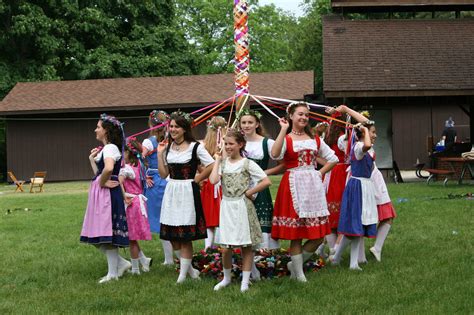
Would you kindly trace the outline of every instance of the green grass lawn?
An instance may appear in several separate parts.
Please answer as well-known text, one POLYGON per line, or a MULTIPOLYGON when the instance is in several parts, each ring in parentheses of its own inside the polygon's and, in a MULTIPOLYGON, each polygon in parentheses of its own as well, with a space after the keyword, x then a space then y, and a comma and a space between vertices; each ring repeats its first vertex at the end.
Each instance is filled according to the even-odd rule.
MULTIPOLYGON (((450 183, 446 188, 439 184, 428 186, 424 183, 390 184, 389 188, 398 216, 386 242, 381 263, 377 263, 367 249, 368 265, 362 265, 363 271, 357 272, 348 270, 348 252, 340 267, 327 266, 318 272, 307 274, 308 283, 302 285, 287 278, 255 283, 245 295, 240 293, 240 285, 236 284, 216 293, 212 290, 216 280, 206 278, 199 281, 188 281, 183 285, 175 285, 177 274, 174 269, 161 266, 163 255, 158 239, 141 244, 145 253, 155 259, 151 272, 137 277, 126 275, 120 281, 101 285, 96 281, 108 271, 105 257, 94 247, 78 243, 87 197, 88 182, 45 184, 46 192, 41 194, 13 193, 14 186, 0 185, 0 242, 2 250, 0 272, 0 313, 89 313, 93 312, 190 314, 215 313, 269 314, 302 313, 474 313, 473 227, 474 201, 463 198, 448 199, 448 194, 458 195, 473 192, 473 185, 458 186, 450 183)), ((203 242, 195 242, 195 250, 203 248, 203 242)), ((276 182, 272 187, 274 197, 278 186, 276 182)), ((366 249, 373 243, 367 240, 366 249)), ((127 256, 129 252, 120 252, 127 256)))

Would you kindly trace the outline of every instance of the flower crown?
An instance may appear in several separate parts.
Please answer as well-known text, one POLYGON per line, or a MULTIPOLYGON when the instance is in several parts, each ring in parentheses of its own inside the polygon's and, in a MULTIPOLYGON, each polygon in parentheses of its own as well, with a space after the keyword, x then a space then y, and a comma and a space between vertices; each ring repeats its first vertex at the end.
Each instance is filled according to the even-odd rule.
POLYGON ((365 111, 360 112, 360 114, 367 118, 370 118, 371 116, 369 112, 370 111, 365 110, 365 111))
POLYGON ((166 123, 170 118, 169 114, 164 111, 160 110, 153 110, 150 114, 149 116, 150 120, 154 122, 156 125, 166 123), (166 118, 160 120, 159 116, 162 115, 166 118))
POLYGON ((295 106, 305 105, 309 111, 310 109, 309 105, 305 102, 293 102, 289 104, 286 109, 287 114, 290 114, 290 109, 295 106))
POLYGON ((329 123, 325 121, 323 121, 318 123, 317 122, 316 127, 322 126, 324 126, 328 127, 329 125, 329 123))
POLYGON ((262 115, 260 112, 253 110, 252 110, 248 108, 245 108, 243 109, 237 113, 236 118, 237 121, 240 121, 241 117, 248 115, 256 117, 259 121, 261 119, 262 115))
POLYGON ((135 144, 139 144, 139 143, 136 137, 130 137, 132 138, 127 138, 126 147, 127 145, 128 150, 132 152, 135 156, 140 157, 141 153, 140 148, 137 148, 135 144))
POLYGON ((180 116, 184 118, 190 124, 192 124, 194 120, 190 114, 182 111, 180 110, 179 110, 172 113, 171 116, 180 116))
POLYGON ((108 122, 112 124, 117 127, 122 128, 123 123, 120 122, 116 117, 109 115, 105 113, 104 113, 100 115, 100 120, 104 122, 108 122))
MULTIPOLYGON (((208 128, 212 130, 217 131, 220 126, 217 126, 214 122, 213 124, 212 119, 210 119, 206 121, 207 128, 208 128)), ((213 118, 219 118, 225 121, 225 118, 221 116, 216 116, 213 118)))

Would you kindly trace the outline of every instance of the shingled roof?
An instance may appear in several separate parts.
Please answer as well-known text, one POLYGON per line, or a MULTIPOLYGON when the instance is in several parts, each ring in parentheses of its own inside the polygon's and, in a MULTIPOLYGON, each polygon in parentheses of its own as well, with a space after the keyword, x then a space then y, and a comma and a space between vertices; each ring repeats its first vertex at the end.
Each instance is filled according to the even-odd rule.
POLYGON ((465 95, 474 95, 474 20, 465 19, 443 20, 343 20, 339 17, 330 16, 324 19, 323 30, 324 90, 327 97, 376 96, 465 95))
MULTIPOLYGON (((131 78, 89 80, 18 83, 0 103, 0 114, 5 115, 35 113, 84 111, 95 111, 104 109, 115 110, 137 108, 143 109, 161 105, 168 108, 194 106, 223 100, 232 96, 234 92, 234 74, 216 74, 212 75, 131 78)), ((261 73, 253 73, 250 77, 250 92, 255 95, 262 95, 292 99, 303 99, 304 95, 314 93, 314 76, 313 71, 297 71, 295 72, 261 73)))

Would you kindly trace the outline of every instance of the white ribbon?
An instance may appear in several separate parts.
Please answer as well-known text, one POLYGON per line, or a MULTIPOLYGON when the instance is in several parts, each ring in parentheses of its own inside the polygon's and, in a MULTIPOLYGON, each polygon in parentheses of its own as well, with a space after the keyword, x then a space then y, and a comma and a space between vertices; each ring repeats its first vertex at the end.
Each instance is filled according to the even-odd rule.
POLYGON ((264 104, 262 102, 252 95, 250 96, 265 109, 265 110, 278 119, 279 119, 281 118, 272 111, 264 104))
POLYGON ((139 198, 141 214, 145 217, 147 218, 147 211, 145 203, 148 199, 147 197, 146 197, 142 194, 137 195, 129 193, 125 193, 125 197, 132 198, 132 200, 136 197, 138 197, 139 198))
MULTIPOLYGON (((269 100, 277 101, 278 102, 291 103, 296 102, 293 100, 278 98, 263 96, 254 95, 256 96, 254 97, 263 98, 269 100)), ((321 104, 317 104, 305 102, 308 105, 312 107, 325 108, 331 108, 331 106, 329 106, 321 104)), ((254 96, 253 94, 252 97, 254 96)))

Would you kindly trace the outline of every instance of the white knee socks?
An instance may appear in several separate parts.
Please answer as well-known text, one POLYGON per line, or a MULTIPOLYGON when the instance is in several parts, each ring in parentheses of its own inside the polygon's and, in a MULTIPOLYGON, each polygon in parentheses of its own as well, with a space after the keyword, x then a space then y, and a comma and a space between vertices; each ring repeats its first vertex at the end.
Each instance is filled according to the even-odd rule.
POLYGON ((291 257, 292 263, 291 267, 294 273, 297 280, 301 282, 307 282, 306 278, 303 271, 303 254, 300 254, 296 255, 292 255, 291 257))
POLYGON ((334 249, 336 242, 337 238, 337 234, 336 233, 333 233, 326 235, 326 237, 325 237, 331 253, 331 251, 335 252, 335 247, 334 249))
POLYGON ((177 280, 177 283, 182 283, 185 281, 188 271, 191 266, 191 263, 192 259, 180 258, 180 271, 179 276, 177 280))
POLYGON ((164 255, 165 261, 164 259, 163 265, 172 265, 174 264, 173 255, 173 248, 170 241, 162 240, 161 241, 163 249, 164 255))
POLYGON ((132 257, 131 262, 132 266, 131 273, 134 274, 140 274, 139 268, 140 262, 140 260, 138 259, 133 259, 132 257))
POLYGON ((213 246, 214 242, 214 228, 209 228, 207 229, 207 233, 208 237, 205 240, 205 249, 207 249, 213 246))
POLYGON ((244 271, 243 270, 242 275, 241 292, 244 292, 248 290, 249 288, 250 276, 251 272, 249 271, 244 271))
POLYGON ((334 255, 331 259, 331 263, 334 265, 336 265, 340 263, 341 258, 342 254, 345 249, 349 244, 352 241, 345 236, 343 236, 340 243, 337 247, 336 251, 334 255))
POLYGON ((215 286, 214 285, 214 290, 217 291, 227 286, 231 283, 231 269, 225 269, 224 267, 223 271, 224 277, 222 281, 220 282, 215 286))
POLYGON ((111 279, 117 279, 118 277, 118 267, 119 259, 118 248, 113 248, 115 249, 106 249, 105 252, 106 258, 107 256, 108 270, 107 277, 111 279))
POLYGON ((350 265, 350 269, 355 270, 363 270, 359 267, 358 262, 359 252, 359 248, 361 241, 361 237, 356 237, 351 240, 351 250, 350 265))
POLYGON ((378 228, 376 237, 376 241, 374 247, 378 252, 381 252, 385 240, 390 230, 391 226, 391 224, 386 223, 382 223, 378 228))
MULTIPOLYGON (((140 249, 139 255, 139 259, 138 257, 140 264, 141 262, 142 268, 142 269, 144 272, 148 272, 152 263, 152 258, 150 258, 146 257, 142 251, 140 249)), ((132 267, 133 269, 133 266, 132 267)))
POLYGON ((367 261, 365 251, 365 241, 364 237, 361 237, 360 239, 359 250, 358 259, 358 263, 367 263, 367 261))

